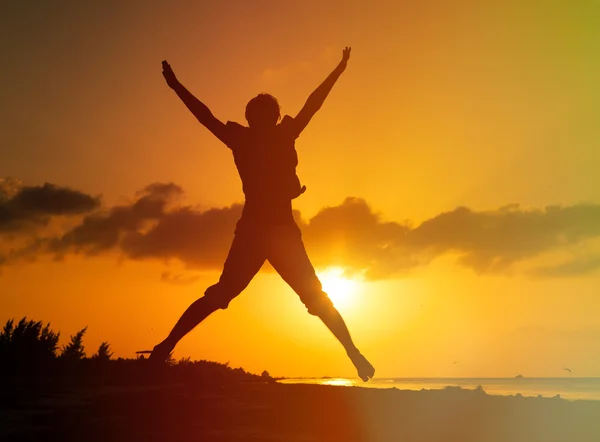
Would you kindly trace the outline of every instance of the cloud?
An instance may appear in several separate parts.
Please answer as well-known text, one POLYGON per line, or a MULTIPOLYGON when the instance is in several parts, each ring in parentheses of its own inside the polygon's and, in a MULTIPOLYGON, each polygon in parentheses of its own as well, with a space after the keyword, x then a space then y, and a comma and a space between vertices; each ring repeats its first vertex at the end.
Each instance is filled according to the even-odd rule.
POLYGON ((193 284, 198 281, 202 277, 199 275, 187 275, 179 273, 176 274, 169 271, 166 271, 161 274, 161 281, 173 285, 180 285, 184 286, 193 284))
POLYGON ((60 237, 51 239, 45 249, 58 256, 73 253, 93 255, 111 251, 119 251, 126 257, 133 260, 156 259, 167 261, 175 258, 191 268, 203 268, 214 269, 222 267, 231 241, 237 220, 241 214, 242 205, 235 205, 225 208, 201 211, 191 206, 176 205, 176 200, 184 193, 180 187, 171 183, 167 184, 155 183, 138 192, 137 197, 131 204, 113 207, 109 210, 92 214, 84 218, 82 223, 60 237))
MULTIPOLYGON (((517 205, 504 206, 492 211, 474 211, 464 207, 440 214, 424 222, 415 228, 393 222, 384 222, 378 214, 373 213, 364 200, 349 197, 342 205, 321 210, 304 228, 307 244, 316 250, 316 261, 324 264, 337 262, 352 269, 366 269, 368 278, 376 279, 395 275, 430 262, 437 257, 449 254, 457 256, 459 264, 481 274, 507 272, 516 264, 568 245, 600 237, 600 205, 576 205, 567 207, 551 206, 544 209, 522 209, 517 205)), ((591 272, 600 267, 600 259, 592 259, 576 255, 572 261, 555 267, 537 271, 545 276, 574 276, 591 272)))
POLYGON ((583 204, 565 207, 551 206, 544 209, 533 209, 525 210, 516 205, 505 206, 493 211, 476 212, 463 207, 444 213, 424 222, 410 233, 406 242, 413 250, 428 251, 436 255, 455 253, 459 255, 459 263, 480 273, 495 273, 507 270, 515 263, 536 257, 546 252, 568 245, 600 237, 600 205, 583 204))
POLYGON ((600 255, 596 256, 588 257, 581 257, 553 266, 540 267, 532 271, 532 275, 543 277, 572 277, 585 275, 596 271, 600 269, 600 255))
MULTIPOLYGON (((600 238, 600 205, 586 204, 567 206, 550 206, 543 209, 526 209, 511 205, 488 211, 476 211, 463 207, 439 214, 415 227, 384 219, 382 215, 373 211, 364 199, 348 198, 339 205, 324 208, 309 220, 302 220, 299 212, 295 213, 310 257, 316 267, 343 266, 349 273, 361 272, 369 279, 380 279, 401 275, 445 255, 457 256, 457 263, 481 274, 503 273, 514 270, 515 265, 556 250, 579 250, 568 246, 600 238)), ((6 263, 46 253, 61 258, 70 254, 93 255, 116 252, 127 259, 142 260, 179 261, 188 270, 221 270, 233 237, 234 230, 242 211, 240 204, 206 210, 180 203, 184 191, 175 184, 153 183, 137 193, 130 203, 109 208, 103 208, 88 214, 74 227, 60 235, 32 240, 26 248, 1 253, 6 263)), ((600 258, 571 252, 572 256, 568 261, 553 267, 537 269, 534 273, 539 276, 574 276, 596 271, 600 266, 600 258)), ((86 210, 93 206, 87 195, 71 190, 61 204, 38 201, 30 205, 48 216, 53 213, 64 213, 65 200, 78 202, 69 206, 71 211, 86 210)), ((165 282, 188 283, 186 278, 166 273, 161 277, 165 282)), ((56 195, 51 186, 44 191, 46 195, 56 195)), ((9 201, 24 201, 11 196, 9 201)))
POLYGON ((100 203, 99 199, 78 191, 48 183, 41 186, 23 186, 17 179, 1 179, 0 184, 0 232, 10 232, 14 233, 47 224, 52 216, 70 216, 83 214, 98 208, 100 203))
POLYGON ((407 248, 407 237, 410 233, 410 228, 395 222, 384 222, 380 215, 373 212, 364 199, 348 198, 340 205, 323 209, 308 222, 301 224, 304 239, 316 265, 325 266, 335 263, 353 271, 364 271, 367 278, 376 279, 404 271, 422 264, 425 257, 407 248))

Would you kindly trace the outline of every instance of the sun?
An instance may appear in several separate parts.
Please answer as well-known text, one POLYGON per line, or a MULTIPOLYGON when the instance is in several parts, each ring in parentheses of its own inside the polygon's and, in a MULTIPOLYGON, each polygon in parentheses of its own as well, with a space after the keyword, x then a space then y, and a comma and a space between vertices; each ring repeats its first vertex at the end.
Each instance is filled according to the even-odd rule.
POLYGON ((344 269, 340 267, 331 267, 317 274, 322 284, 324 292, 326 292, 336 308, 345 308, 352 307, 355 303, 356 294, 358 286, 358 282, 348 278, 345 275, 344 269))

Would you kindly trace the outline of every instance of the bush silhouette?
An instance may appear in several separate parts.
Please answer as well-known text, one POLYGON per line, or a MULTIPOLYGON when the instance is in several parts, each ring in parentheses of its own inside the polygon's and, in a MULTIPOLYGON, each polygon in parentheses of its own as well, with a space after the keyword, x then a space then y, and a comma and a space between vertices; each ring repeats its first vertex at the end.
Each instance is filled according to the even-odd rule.
POLYGON ((39 369, 56 358, 57 345, 60 333, 57 333, 52 330, 49 323, 44 326, 41 321, 28 320, 25 316, 15 325, 14 319, 8 320, 0 334, 0 365, 2 369, 31 371, 39 369))
POLYGON ((200 385, 223 385, 229 382, 258 381, 272 380, 266 369, 260 376, 249 373, 242 368, 231 368, 228 363, 223 364, 204 360, 198 361, 187 357, 177 361, 171 355, 164 366, 151 368, 143 360, 119 358, 111 361, 113 354, 107 341, 102 342, 92 357, 87 359, 83 340, 87 327, 70 336, 70 341, 58 351, 59 333, 52 330, 49 322, 45 325, 40 321, 30 320, 24 317, 17 322, 13 319, 8 320, 0 332, 0 392, 13 382, 13 376, 29 378, 36 380, 30 386, 35 390, 39 376, 50 379, 57 385, 99 385, 105 383, 112 385, 128 385, 147 382, 162 382, 169 379, 175 379, 200 385))
POLYGON ((85 359, 86 355, 83 343, 83 336, 88 328, 85 327, 70 337, 70 341, 67 345, 63 347, 61 355, 60 354, 61 359, 68 360, 68 361, 81 360, 85 359))
POLYGON ((100 362, 104 362, 109 361, 113 354, 110 350, 110 344, 107 344, 109 343, 105 341, 100 344, 100 345, 97 351, 92 357, 92 359, 93 359, 100 362))

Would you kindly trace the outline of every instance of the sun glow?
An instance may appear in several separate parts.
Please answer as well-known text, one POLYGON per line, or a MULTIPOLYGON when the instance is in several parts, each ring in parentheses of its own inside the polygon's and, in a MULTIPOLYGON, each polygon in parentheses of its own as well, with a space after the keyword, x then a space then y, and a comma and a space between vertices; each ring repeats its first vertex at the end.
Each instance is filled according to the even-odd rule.
POLYGON ((331 267, 319 273, 318 276, 322 284, 324 290, 337 308, 344 308, 351 307, 355 305, 356 294, 358 286, 358 281, 345 277, 344 269, 339 267, 331 267))

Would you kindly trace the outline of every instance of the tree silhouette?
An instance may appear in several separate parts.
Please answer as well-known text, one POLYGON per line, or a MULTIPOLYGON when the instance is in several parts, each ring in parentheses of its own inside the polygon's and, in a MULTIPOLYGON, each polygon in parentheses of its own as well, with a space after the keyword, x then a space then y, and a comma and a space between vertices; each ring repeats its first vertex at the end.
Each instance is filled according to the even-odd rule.
POLYGON ((102 362, 109 361, 113 354, 110 350, 110 344, 107 344, 109 343, 105 341, 100 344, 100 345, 97 351, 92 357, 94 360, 102 362))
POLYGON ((41 321, 28 320, 25 316, 15 325, 14 318, 7 321, 0 335, 0 363, 3 368, 9 368, 30 371, 39 369, 50 361, 55 359, 59 337, 60 333, 55 333, 50 327, 50 322, 44 326, 41 321))
POLYGON ((83 336, 87 330, 87 326, 86 326, 74 335, 70 336, 70 341, 67 345, 63 347, 61 355, 60 354, 61 359, 72 361, 77 360, 83 360, 86 356, 83 343, 83 336))

